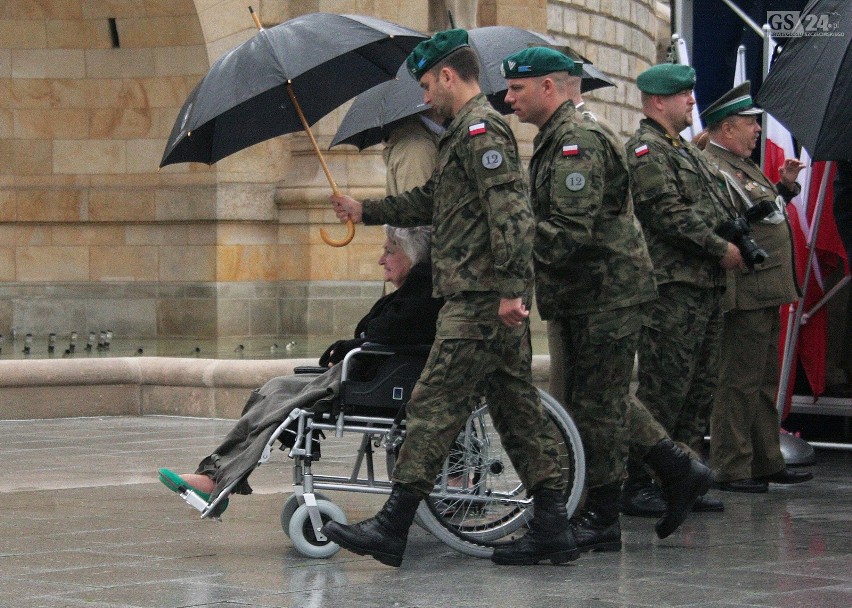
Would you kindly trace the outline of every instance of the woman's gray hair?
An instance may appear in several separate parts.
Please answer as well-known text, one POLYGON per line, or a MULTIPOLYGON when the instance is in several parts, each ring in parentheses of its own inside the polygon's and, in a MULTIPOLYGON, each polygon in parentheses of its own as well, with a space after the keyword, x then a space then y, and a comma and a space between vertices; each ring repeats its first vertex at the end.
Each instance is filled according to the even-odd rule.
POLYGON ((388 240, 400 246, 412 264, 412 266, 424 261, 428 261, 430 256, 431 234, 431 226, 421 226, 410 228, 403 228, 385 225, 385 230, 388 240))

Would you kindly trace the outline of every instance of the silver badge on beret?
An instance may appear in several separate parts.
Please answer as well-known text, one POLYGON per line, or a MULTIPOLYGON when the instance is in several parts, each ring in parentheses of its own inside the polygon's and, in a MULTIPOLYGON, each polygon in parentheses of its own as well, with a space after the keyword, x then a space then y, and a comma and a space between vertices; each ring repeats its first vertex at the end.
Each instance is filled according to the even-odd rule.
POLYGON ((503 161, 503 157, 501 153, 497 150, 487 150, 482 156, 482 164, 484 168, 489 169, 495 169, 501 166, 503 161))

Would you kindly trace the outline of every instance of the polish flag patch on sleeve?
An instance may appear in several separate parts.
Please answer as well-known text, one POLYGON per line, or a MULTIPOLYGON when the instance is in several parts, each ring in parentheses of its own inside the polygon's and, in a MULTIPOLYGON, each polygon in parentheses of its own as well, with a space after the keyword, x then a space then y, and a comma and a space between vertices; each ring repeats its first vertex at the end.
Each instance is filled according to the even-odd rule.
POLYGON ((637 147, 634 151, 635 155, 637 158, 643 156, 648 153, 649 153, 649 149, 647 144, 643 144, 642 146, 637 147))
POLYGON ((562 153, 563 157, 571 156, 575 156, 579 154, 579 146, 576 144, 571 144, 567 145, 563 145, 562 149, 562 153))
POLYGON ((469 126, 469 135, 474 136, 485 133, 487 131, 485 122, 478 122, 480 123, 473 124, 469 126))

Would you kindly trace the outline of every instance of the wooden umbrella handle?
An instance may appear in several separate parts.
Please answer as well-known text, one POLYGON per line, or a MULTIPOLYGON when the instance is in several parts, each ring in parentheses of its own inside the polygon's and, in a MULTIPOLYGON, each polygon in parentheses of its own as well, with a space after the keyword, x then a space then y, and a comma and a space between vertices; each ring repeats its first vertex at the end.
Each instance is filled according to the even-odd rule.
MULTIPOLYGON (((330 171, 316 140, 299 104, 292 87, 292 84, 288 82, 287 86, 287 90, 299 118, 317 156, 334 194, 339 196, 340 192, 330 171)), ((347 234, 341 241, 333 240, 323 228, 320 229, 320 235, 324 242, 329 245, 335 247, 341 247, 349 244, 354 237, 355 233, 354 223, 349 219, 347 222, 347 234)))
MULTIPOLYGON (((287 87, 288 93, 303 127, 309 138, 314 150, 318 157, 324 172, 335 195, 341 194, 333 178, 307 121, 292 88, 292 84, 288 82, 287 87)), ((337 241, 332 239, 325 230, 324 228, 320 228, 320 235, 324 242, 329 245, 335 247, 342 247, 347 245, 353 240, 355 233, 354 223, 349 219, 347 222, 347 235, 341 240, 337 241)), ((259 18, 250 5, 249 11, 259 32, 264 29, 263 28, 259 18)))

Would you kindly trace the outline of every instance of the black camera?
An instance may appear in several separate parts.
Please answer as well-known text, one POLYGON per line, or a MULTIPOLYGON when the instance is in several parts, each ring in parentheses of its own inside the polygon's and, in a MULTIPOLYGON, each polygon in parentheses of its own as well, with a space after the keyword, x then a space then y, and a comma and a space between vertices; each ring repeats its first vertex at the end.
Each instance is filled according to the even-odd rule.
POLYGON ((723 222, 716 230, 716 234, 737 246, 748 268, 753 270, 755 265, 763 263, 770 255, 749 236, 752 232, 751 223, 760 221, 776 211, 775 205, 769 201, 762 201, 747 209, 743 215, 723 222))

